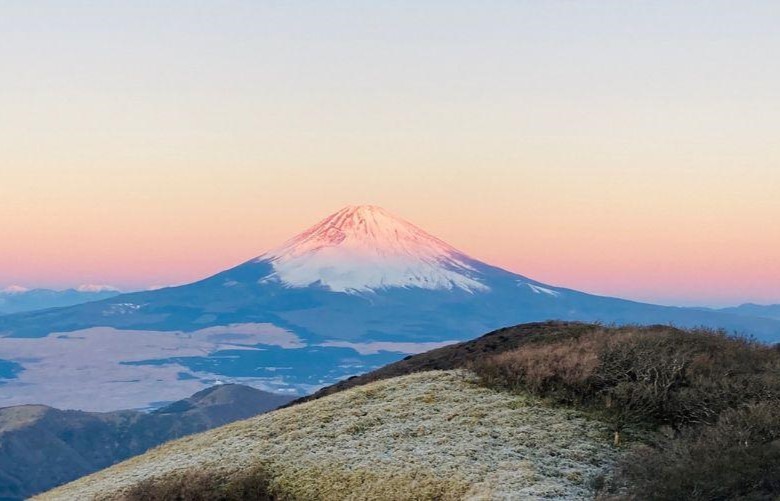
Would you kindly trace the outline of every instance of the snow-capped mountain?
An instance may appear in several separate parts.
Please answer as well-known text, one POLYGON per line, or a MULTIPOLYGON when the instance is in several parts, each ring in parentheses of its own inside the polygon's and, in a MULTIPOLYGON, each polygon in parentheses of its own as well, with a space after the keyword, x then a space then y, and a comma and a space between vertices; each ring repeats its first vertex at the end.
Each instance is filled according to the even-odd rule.
POLYGON ((107 292, 112 293, 116 293, 121 291, 114 286, 102 284, 84 284, 77 287, 76 289, 78 292, 91 293, 107 292))
POLYGON ((333 292, 348 292, 373 291, 398 287, 449 290, 456 288, 471 292, 488 290, 487 286, 477 279, 478 272, 469 264, 471 259, 461 252, 410 223, 379 207, 365 205, 347 207, 330 216, 277 248, 257 258, 255 262, 269 262, 274 271, 266 280, 275 280, 292 287, 322 286, 333 292))
POLYGON ((593 295, 545 284, 474 259, 412 224, 376 206, 354 206, 340 210, 280 246, 242 264, 192 284, 128 294, 66 308, 0 316, 0 406, 31 402, 93 410, 150 406, 155 401, 179 399, 219 380, 246 383, 268 390, 304 393, 326 384, 447 343, 468 339, 503 326, 551 319, 715 327, 754 335, 765 341, 780 341, 780 320, 691 308, 673 308, 593 295))

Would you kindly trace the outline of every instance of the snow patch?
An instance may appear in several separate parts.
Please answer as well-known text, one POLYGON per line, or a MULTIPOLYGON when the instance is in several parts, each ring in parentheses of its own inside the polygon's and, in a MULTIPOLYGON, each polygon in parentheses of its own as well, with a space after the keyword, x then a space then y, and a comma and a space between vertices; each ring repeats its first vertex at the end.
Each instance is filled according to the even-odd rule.
POLYGON ((77 287, 77 291, 82 292, 92 293, 105 292, 120 292, 118 288, 110 285, 100 284, 85 284, 77 287))
POLYGON ((145 305, 141 305, 132 303, 117 303, 109 305, 106 309, 102 311, 102 315, 105 316, 126 315, 135 313, 145 305))
POLYGON ((526 284, 534 293, 539 294, 544 294, 549 295, 555 297, 560 297, 561 293, 550 289, 531 284, 526 284))
POLYGON ((323 286, 333 291, 351 293, 396 287, 451 290, 457 288, 471 293, 490 289, 478 279, 479 273, 468 263, 474 261, 466 255, 408 222, 376 206, 349 206, 334 214, 277 248, 257 258, 256 262, 270 262, 274 270, 273 274, 260 281, 277 280, 291 287, 323 286))

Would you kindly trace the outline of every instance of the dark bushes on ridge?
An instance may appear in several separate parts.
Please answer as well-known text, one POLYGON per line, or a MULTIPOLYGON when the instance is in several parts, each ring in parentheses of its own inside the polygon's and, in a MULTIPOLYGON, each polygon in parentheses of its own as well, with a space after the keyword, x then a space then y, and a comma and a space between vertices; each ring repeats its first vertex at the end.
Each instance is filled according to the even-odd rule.
POLYGON ((780 406, 776 401, 723 411, 715 425, 684 428, 678 437, 666 440, 654 447, 642 446, 631 452, 621 463, 613 491, 622 490, 631 494, 633 499, 664 500, 688 499, 692 501, 741 499, 746 500, 776 500, 780 492, 780 406))
POLYGON ((659 433, 655 444, 635 447, 622 462, 615 477, 602 489, 602 498, 676 500, 777 499, 780 494, 780 350, 745 339, 703 329, 684 331, 669 326, 608 328, 570 331, 536 340, 518 348, 473 363, 472 367, 485 385, 534 394, 557 404, 572 405, 593 412, 614 425, 616 444, 626 426, 654 429, 666 427, 666 437, 659 433))
POLYGON ((723 333, 704 330, 685 331, 669 327, 649 327, 602 328, 572 335, 550 336, 513 350, 474 363, 473 368, 487 385, 528 392, 562 404, 584 407, 602 413, 619 429, 629 424, 669 425, 676 429, 690 424, 713 424, 724 410, 754 402, 780 400, 780 351, 746 339, 730 337, 723 333))

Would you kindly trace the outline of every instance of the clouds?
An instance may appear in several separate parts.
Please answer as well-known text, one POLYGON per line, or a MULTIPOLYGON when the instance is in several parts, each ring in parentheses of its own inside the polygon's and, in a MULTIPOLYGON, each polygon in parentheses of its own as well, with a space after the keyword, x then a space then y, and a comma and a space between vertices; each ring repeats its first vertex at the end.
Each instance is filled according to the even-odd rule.
POLYGON ((322 359, 312 353, 330 351, 325 356, 354 367, 367 368, 368 360, 382 354, 416 354, 456 342, 388 342, 372 341, 360 343, 333 340, 311 345, 294 333, 269 323, 237 323, 206 327, 193 332, 119 329, 111 327, 94 327, 68 332, 54 332, 42 338, 0 338, 0 359, 17 363, 24 369, 13 378, 2 380, 0 407, 32 403, 64 408, 98 411, 150 407, 156 402, 178 400, 221 380, 248 384, 268 391, 287 392, 309 391, 345 376, 343 370, 331 371, 314 380, 307 380, 304 365, 322 363, 322 359), (240 358, 256 361, 254 370, 237 374, 223 373, 217 361, 240 358), (181 359, 199 359, 203 363, 192 365, 181 359), (226 350, 232 353, 215 355, 226 350), (306 360, 302 366, 297 359, 306 360))
MULTIPOLYGON (((18 362, 25 368, 15 379, 5 380, 0 395, 0 406, 34 403, 50 405, 56 407, 98 411, 146 407, 154 402, 180 399, 214 383, 215 375, 207 373, 194 373, 195 379, 180 379, 180 373, 188 369, 174 362, 167 362, 156 365, 133 365, 137 361, 206 356, 221 350, 259 350, 261 345, 291 349, 305 346, 295 334, 270 324, 248 323, 205 328, 194 332, 123 330, 106 327, 96 327, 65 333, 52 333, 42 338, 0 338, 0 359, 18 362)), ((253 384, 264 389, 273 389, 267 380, 246 378, 241 382, 253 384)))

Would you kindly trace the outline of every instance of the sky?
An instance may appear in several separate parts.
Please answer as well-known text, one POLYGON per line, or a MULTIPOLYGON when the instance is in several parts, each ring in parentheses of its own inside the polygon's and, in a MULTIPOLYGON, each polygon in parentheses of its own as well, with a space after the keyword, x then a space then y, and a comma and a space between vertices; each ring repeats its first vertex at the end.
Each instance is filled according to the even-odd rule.
POLYGON ((255 257, 343 206, 368 203, 385 207, 477 258, 553 285, 665 304, 780 303, 780 62, 780 3, 773 1, 544 1, 198 1, 5 1, 0 9, 0 284, 61 288, 90 282, 132 289, 189 282, 255 257))

